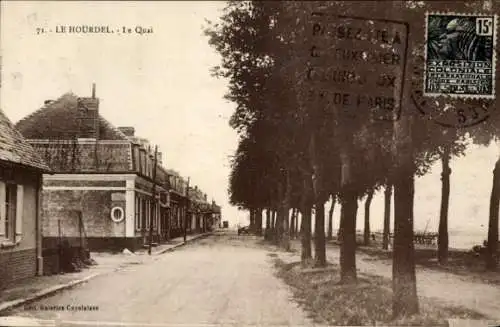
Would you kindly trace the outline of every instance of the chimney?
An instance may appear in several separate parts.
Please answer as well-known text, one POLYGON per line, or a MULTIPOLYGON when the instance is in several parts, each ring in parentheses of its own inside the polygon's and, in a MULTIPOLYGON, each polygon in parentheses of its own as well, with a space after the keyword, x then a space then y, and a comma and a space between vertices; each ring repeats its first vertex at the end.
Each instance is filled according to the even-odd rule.
POLYGON ((78 98, 78 102, 77 106, 79 119, 79 138, 99 139, 99 99, 95 97, 95 84, 93 84, 92 89, 92 98, 84 97, 78 98))
POLYGON ((119 130, 128 137, 134 137, 135 132, 135 128, 133 127, 127 126, 123 126, 125 127, 118 127, 118 131, 119 130))

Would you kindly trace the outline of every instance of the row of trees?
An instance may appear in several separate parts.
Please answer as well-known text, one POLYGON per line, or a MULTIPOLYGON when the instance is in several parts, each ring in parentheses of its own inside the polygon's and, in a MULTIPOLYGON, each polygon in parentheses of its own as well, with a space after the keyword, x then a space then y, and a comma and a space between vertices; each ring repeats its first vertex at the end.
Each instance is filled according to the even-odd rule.
MULTIPOLYGON (((378 112, 372 110, 359 114, 346 111, 328 101, 328 88, 310 83, 305 72, 312 63, 308 55, 311 42, 311 26, 308 21, 313 11, 321 10, 356 16, 361 12, 370 17, 405 17, 411 29, 422 29, 426 10, 437 10, 437 5, 411 1, 395 2, 382 7, 370 2, 321 2, 229 1, 218 23, 210 23, 205 32, 209 37, 209 43, 222 55, 222 65, 213 69, 214 75, 228 79, 229 89, 226 98, 237 105, 229 124, 240 133, 240 141, 232 162, 230 181, 230 199, 233 204, 252 211, 252 224, 259 229, 262 224, 262 211, 267 208, 266 227, 272 225, 274 212, 275 242, 286 249, 290 249, 290 210, 295 207, 301 215, 302 260, 304 264, 326 265, 325 233, 325 203, 331 198, 341 204, 340 234, 341 242, 340 250, 341 282, 356 283, 356 217, 359 199, 366 196, 366 210, 368 214, 373 192, 385 187, 385 208, 384 229, 388 235, 389 225, 390 192, 394 189, 393 310, 395 316, 416 313, 419 309, 416 286, 413 235, 414 178, 426 173, 438 159, 443 163, 442 181, 443 189, 439 228, 439 260, 446 263, 448 244, 447 229, 449 193, 450 159, 463 153, 470 141, 486 145, 497 137, 498 120, 494 116, 473 128, 443 128, 434 123, 440 111, 428 111, 425 116, 414 108, 406 89, 401 116, 391 112, 393 122, 376 120, 378 112), (312 209, 315 213, 314 259, 311 246, 312 209)), ((498 241, 498 175, 499 169, 495 169, 491 206, 488 265, 492 270, 496 263, 494 255, 498 241)), ((423 39, 409 39, 409 58, 423 58, 423 39)), ((464 4, 453 4, 454 11, 461 9, 469 11, 482 3, 464 4)), ((406 85, 421 79, 421 73, 415 71, 406 85)), ((380 73, 374 65, 363 72, 367 75, 380 73)), ((384 247, 389 243, 388 237, 384 237, 384 247)), ((471 106, 480 103, 471 99, 471 106)))

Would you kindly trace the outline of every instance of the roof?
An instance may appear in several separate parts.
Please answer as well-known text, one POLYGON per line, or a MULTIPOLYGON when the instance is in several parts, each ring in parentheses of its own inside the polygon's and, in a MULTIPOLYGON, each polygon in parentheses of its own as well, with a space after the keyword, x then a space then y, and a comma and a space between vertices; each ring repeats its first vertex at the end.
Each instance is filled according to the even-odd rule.
MULTIPOLYGON (((58 99, 45 105, 31 114, 22 119, 16 125, 16 127, 26 139, 71 139, 79 137, 80 123, 80 119, 78 115, 78 103, 79 97, 71 93, 66 93, 58 99)), ((129 140, 125 135, 100 115, 99 116, 99 139, 106 140, 129 140)))
POLYGON ((21 133, 17 130, 1 109, 0 110, 0 160, 14 163, 29 167, 35 168, 39 170, 48 172, 51 169, 47 165, 33 148, 24 138, 21 133))
POLYGON ((176 171, 172 169, 166 169, 166 172, 170 175, 180 177, 180 174, 176 171))

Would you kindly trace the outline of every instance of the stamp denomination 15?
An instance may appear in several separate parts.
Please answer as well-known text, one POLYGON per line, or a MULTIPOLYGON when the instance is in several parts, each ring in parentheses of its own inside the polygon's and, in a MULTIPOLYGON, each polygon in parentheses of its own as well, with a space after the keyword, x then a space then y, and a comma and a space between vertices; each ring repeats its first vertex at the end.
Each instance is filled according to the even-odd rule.
POLYGON ((495 99, 495 75, 496 15, 469 15, 452 13, 448 14, 440 13, 427 13, 426 18, 426 36, 424 82, 424 96, 445 96, 461 98, 472 98, 495 99))

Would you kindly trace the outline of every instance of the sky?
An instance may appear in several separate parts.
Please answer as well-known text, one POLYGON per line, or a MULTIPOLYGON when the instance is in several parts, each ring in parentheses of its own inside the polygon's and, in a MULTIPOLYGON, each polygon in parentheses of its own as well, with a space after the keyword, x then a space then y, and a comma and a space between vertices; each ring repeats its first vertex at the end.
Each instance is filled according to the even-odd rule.
POLYGON ((230 156, 234 153, 237 143, 237 134, 229 126, 228 121, 235 105, 222 99, 227 89, 226 81, 216 79, 210 75, 209 69, 220 63, 220 57, 208 44, 208 38, 203 35, 204 19, 214 20, 218 18, 225 2, 194 1, 178 2, 31 2, 3 1, 1 15, 2 86, 0 95, 1 107, 10 119, 15 122, 41 107, 45 99, 55 99, 70 91, 79 96, 91 96, 92 83, 96 83, 96 96, 100 98, 100 114, 116 126, 134 126, 138 135, 159 146, 165 167, 177 170, 222 206, 224 219, 237 223, 242 213, 229 206, 227 194, 230 156), (110 26, 114 34, 82 34, 56 33, 58 26, 92 25, 110 26), (153 33, 140 35, 134 32, 137 26, 146 29, 152 28, 153 33), (116 33, 124 28, 133 30, 130 34, 116 33), (46 32, 38 34, 42 27, 46 32))
MULTIPOLYGON (((96 83, 96 94, 100 99, 100 114, 116 126, 134 126, 137 134, 158 145, 163 154, 164 166, 178 171, 223 206, 223 218, 233 224, 248 224, 248 214, 230 206, 228 200, 229 159, 237 145, 237 133, 229 127, 228 120, 236 105, 223 100, 228 82, 211 77, 209 69, 220 63, 220 57, 208 44, 208 39, 202 34, 206 19, 217 20, 225 2, 194 1, 178 2, 29 2, 3 1, 1 16, 2 85, 0 97, 1 108, 15 122, 37 109, 48 99, 55 99, 70 90, 80 96, 90 96, 92 83, 96 83), (59 26, 76 26, 84 24, 109 26, 116 33, 104 35, 82 35, 54 32, 59 26), (142 29, 152 29, 153 33, 141 35, 134 32, 138 25, 142 29), (130 34, 117 33, 124 28, 133 30, 130 34), (43 28, 46 33, 36 34, 43 28)), ((452 165, 449 230, 473 230, 485 234, 487 227, 489 198, 494 164, 498 156, 498 147, 494 145, 488 148, 475 148, 468 151, 465 157, 452 160, 452 165)), ((415 230, 437 231, 440 200, 440 166, 438 162, 430 174, 416 180, 415 211, 415 230)), ((383 218, 383 196, 379 192, 373 200, 371 217, 373 230, 381 229, 383 218)), ((357 225, 360 230, 363 225, 364 205, 360 200, 357 225)), ((340 209, 338 205, 334 217, 334 229, 338 226, 340 209)))

